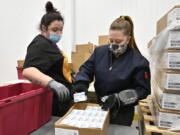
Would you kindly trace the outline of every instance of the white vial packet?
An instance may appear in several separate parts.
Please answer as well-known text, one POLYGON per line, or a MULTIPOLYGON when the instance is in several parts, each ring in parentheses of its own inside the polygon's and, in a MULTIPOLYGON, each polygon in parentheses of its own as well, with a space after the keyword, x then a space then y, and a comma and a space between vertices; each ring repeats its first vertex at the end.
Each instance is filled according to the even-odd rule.
POLYGON ((88 107, 84 110, 80 110, 76 109, 72 110, 72 111, 63 121, 62 120, 60 124, 68 125, 81 128, 102 128, 105 120, 108 113, 109 112, 101 110, 101 107, 90 106, 86 106, 88 107))
POLYGON ((80 92, 82 93, 75 93, 74 96, 74 102, 79 102, 86 101, 87 100, 87 96, 86 96, 85 92, 80 92))

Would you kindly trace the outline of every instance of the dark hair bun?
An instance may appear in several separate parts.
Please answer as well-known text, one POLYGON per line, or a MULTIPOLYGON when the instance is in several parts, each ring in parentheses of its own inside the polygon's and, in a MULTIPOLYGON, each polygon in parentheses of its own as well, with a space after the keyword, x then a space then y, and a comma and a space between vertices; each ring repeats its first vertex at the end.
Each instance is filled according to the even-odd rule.
POLYGON ((48 13, 53 12, 57 12, 57 9, 54 8, 52 2, 48 1, 46 4, 45 9, 46 7, 46 12, 48 13))

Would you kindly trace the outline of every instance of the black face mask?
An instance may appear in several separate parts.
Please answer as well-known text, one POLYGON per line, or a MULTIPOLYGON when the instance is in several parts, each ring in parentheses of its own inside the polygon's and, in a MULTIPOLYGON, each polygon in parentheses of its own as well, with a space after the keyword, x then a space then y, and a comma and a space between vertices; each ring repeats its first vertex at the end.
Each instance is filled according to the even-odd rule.
POLYGON ((110 51, 116 56, 114 57, 119 57, 121 55, 126 52, 127 48, 127 45, 111 44, 110 45, 110 51))
POLYGON ((114 50, 114 51, 118 49, 119 47, 119 45, 117 44, 112 44, 112 50, 114 50))

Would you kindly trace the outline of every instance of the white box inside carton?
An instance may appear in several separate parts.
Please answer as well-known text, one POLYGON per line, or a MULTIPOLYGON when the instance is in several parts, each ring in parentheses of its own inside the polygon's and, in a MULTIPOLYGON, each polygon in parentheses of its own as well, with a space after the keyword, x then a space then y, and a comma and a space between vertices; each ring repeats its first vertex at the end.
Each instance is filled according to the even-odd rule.
MULTIPOLYGON (((55 135, 63 134, 74 135, 74 134, 79 135, 106 135, 109 124, 109 112, 104 113, 103 118, 105 119, 100 122, 99 123, 103 123, 98 125, 98 123, 96 119, 92 119, 94 121, 83 123, 86 117, 80 117, 85 115, 85 110, 90 112, 95 111, 93 112, 97 112, 101 110, 100 106, 98 104, 84 103, 77 103, 73 105, 66 114, 55 123, 55 135), (70 113, 77 113, 79 114, 75 117, 70 117, 68 116, 72 114, 70 113), (71 121, 63 121, 68 117, 74 119, 71 121), (75 122, 72 121, 74 120, 79 120, 75 122), (75 110, 75 112, 72 111, 75 110), (69 123, 67 124, 66 122, 67 122, 69 123), (68 125, 69 124, 71 125, 68 125)), ((89 116, 88 119, 90 118, 92 118, 93 114, 94 116, 97 114, 91 113, 87 113, 90 115, 90 114, 92 115, 91 117, 89 116)), ((96 118, 100 118, 98 115, 96 118)))

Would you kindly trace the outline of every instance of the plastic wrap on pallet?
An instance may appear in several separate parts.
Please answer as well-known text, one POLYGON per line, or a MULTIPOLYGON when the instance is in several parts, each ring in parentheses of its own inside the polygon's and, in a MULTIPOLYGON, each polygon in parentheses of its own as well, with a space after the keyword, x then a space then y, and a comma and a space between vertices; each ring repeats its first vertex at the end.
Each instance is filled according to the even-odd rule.
POLYGON ((154 76, 154 79, 158 85, 163 91, 167 91, 173 93, 173 92, 176 93, 180 93, 180 72, 175 71, 171 71, 161 70, 156 69, 154 76))
POLYGON ((162 107, 160 108, 172 110, 178 110, 179 112, 180 108, 180 94, 176 94, 166 93, 162 91, 158 86, 156 92, 155 90, 156 94, 155 92, 155 97, 157 98, 158 104, 162 107))
POLYGON ((180 25, 170 25, 163 31, 152 40, 152 44, 149 48, 149 52, 151 59, 151 66, 159 68, 165 68, 180 69, 179 64, 178 66, 179 62, 176 58, 173 57, 178 57, 179 59, 179 55, 177 55, 178 49, 180 53, 180 25), (173 54, 170 52, 167 51, 169 50, 175 50, 177 51, 175 55, 173 56, 172 56, 175 52, 173 54), (165 61, 167 60, 166 58, 168 57, 170 61, 169 62, 169 66, 168 68, 168 63, 165 61), (175 65, 173 68, 173 64, 178 64, 177 65, 177 66, 175 65), (171 62, 172 60, 172 63, 170 63, 171 62))
POLYGON ((159 107, 156 102, 155 99, 156 98, 153 98, 152 102, 151 106, 152 104, 152 108, 154 116, 155 123, 158 127, 167 129, 172 130, 180 130, 180 126, 179 128, 180 122, 180 113, 176 112, 178 113, 174 113, 173 111, 166 111, 163 109, 159 108, 159 107))

